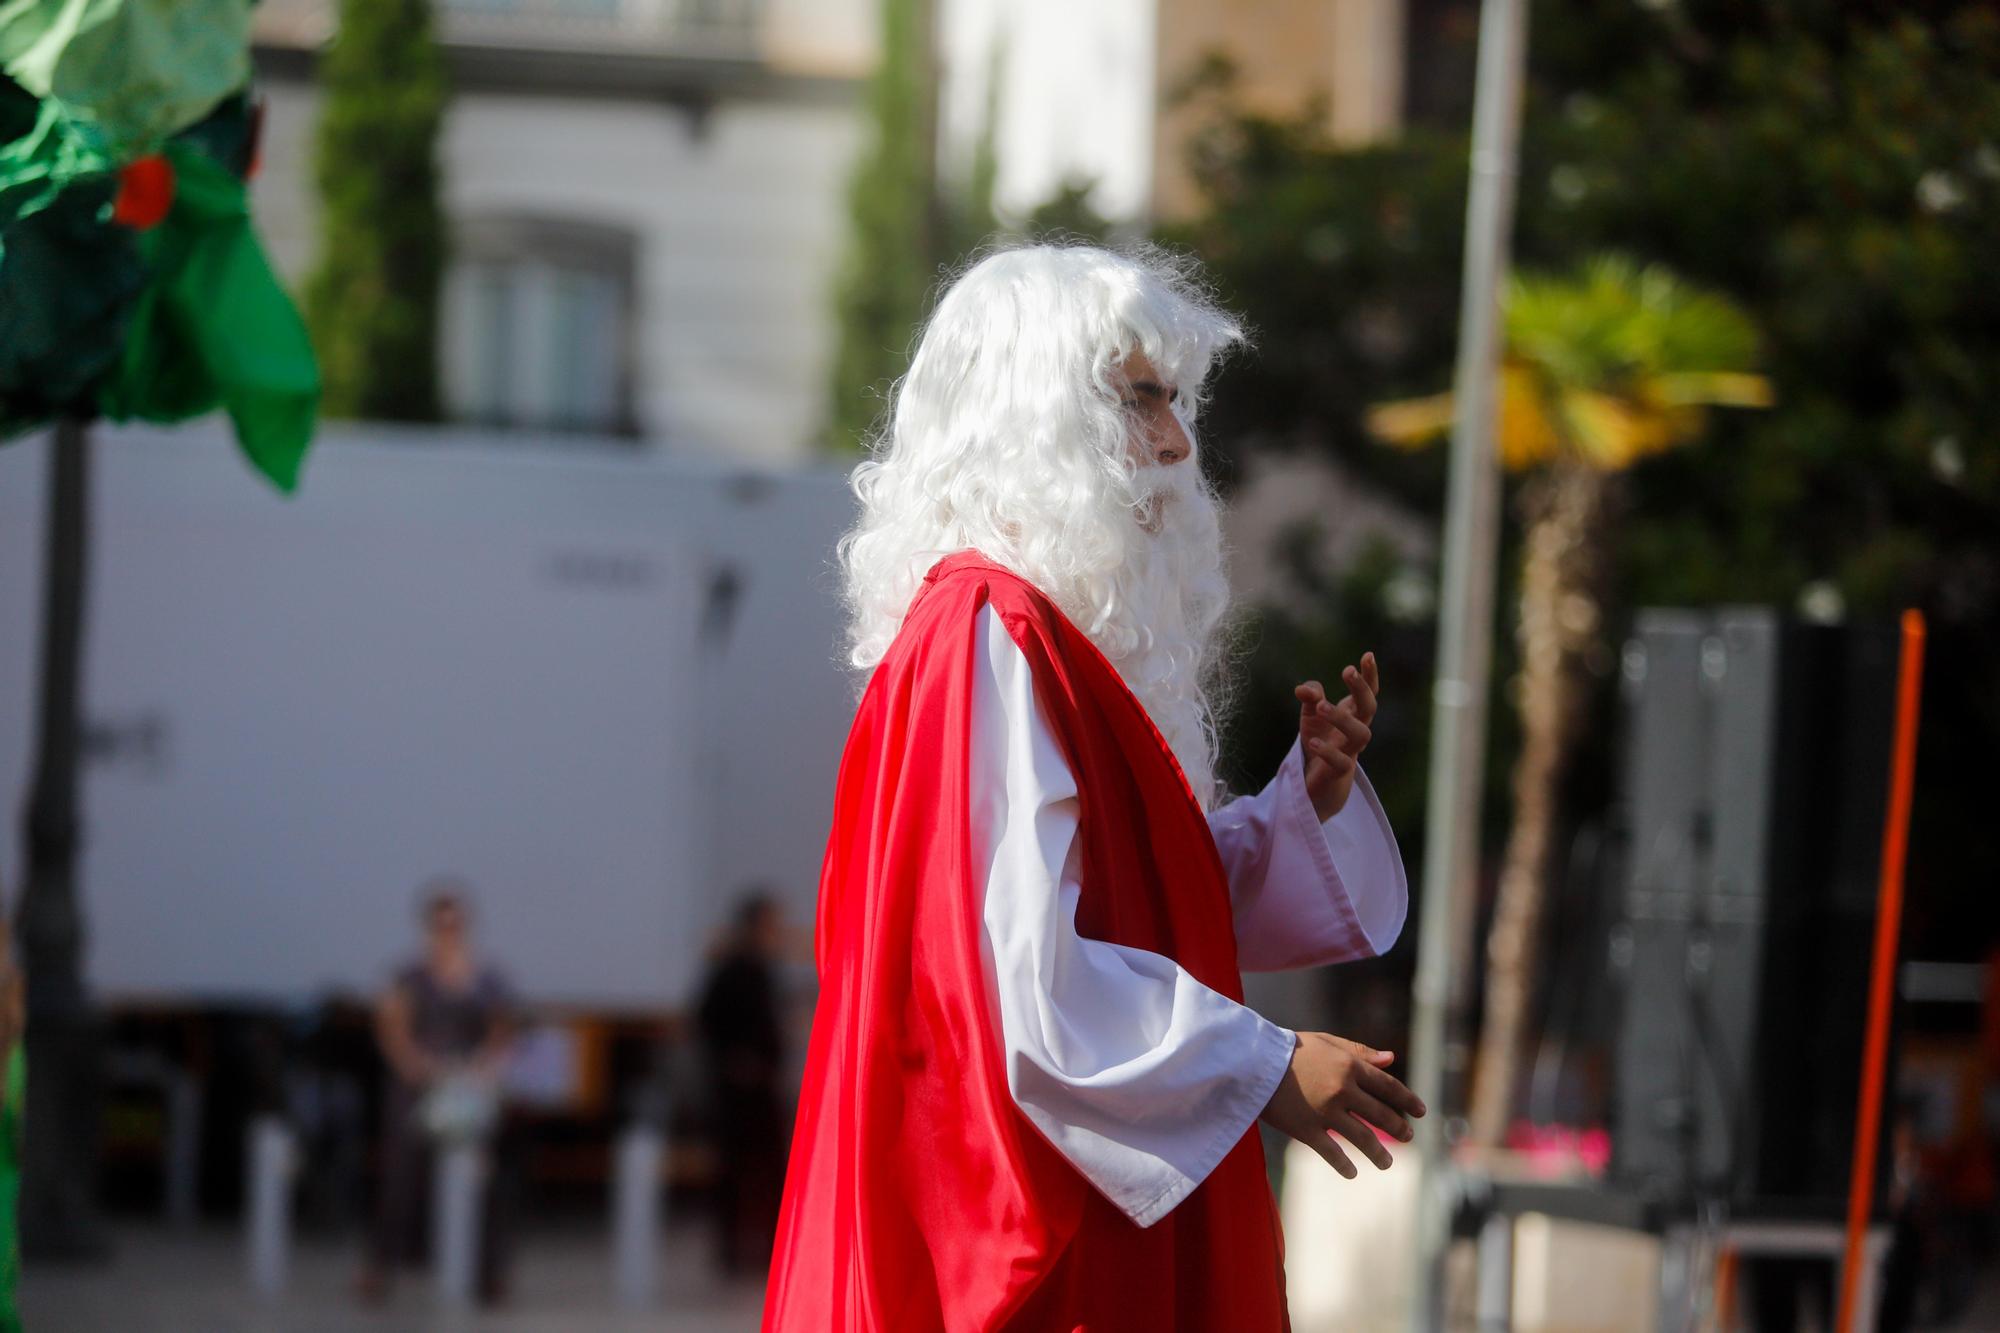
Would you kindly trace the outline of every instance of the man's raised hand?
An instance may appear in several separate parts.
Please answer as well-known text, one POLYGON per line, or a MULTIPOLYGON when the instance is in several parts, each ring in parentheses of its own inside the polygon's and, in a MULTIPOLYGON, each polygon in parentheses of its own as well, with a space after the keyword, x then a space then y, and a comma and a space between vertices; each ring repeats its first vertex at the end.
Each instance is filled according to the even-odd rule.
POLYGON ((1259 1118, 1317 1152, 1345 1178, 1354 1179, 1358 1170, 1330 1135, 1338 1132, 1380 1169, 1388 1169, 1392 1158, 1375 1133, 1376 1127, 1405 1143, 1413 1136, 1407 1117, 1422 1117, 1427 1109, 1418 1097, 1385 1070, 1394 1056, 1326 1033, 1299 1032, 1290 1066, 1259 1118))
POLYGON ((1341 677, 1350 692, 1337 704, 1330 702, 1319 681, 1307 681, 1295 687, 1295 697, 1301 701, 1300 734, 1307 790, 1321 821, 1330 818, 1344 807, 1353 785, 1360 755, 1370 739, 1380 685, 1377 663, 1372 652, 1366 652, 1358 666, 1345 667, 1341 677))

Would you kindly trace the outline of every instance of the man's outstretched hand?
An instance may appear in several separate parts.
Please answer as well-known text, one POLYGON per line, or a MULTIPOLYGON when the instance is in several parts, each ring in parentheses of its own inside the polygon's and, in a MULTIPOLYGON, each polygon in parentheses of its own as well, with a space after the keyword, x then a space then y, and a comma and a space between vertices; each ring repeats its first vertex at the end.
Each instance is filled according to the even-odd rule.
POLYGON ((1422 1117, 1426 1110, 1421 1100, 1386 1070, 1394 1056, 1327 1033, 1299 1032, 1290 1067, 1259 1118, 1317 1152, 1345 1178, 1354 1179, 1358 1170, 1329 1134, 1339 1133, 1380 1169, 1389 1168, 1392 1158, 1375 1133, 1375 1127, 1406 1143, 1413 1136, 1407 1117, 1422 1117))
POLYGON ((1379 689, 1378 667, 1372 652, 1366 652, 1358 666, 1346 666, 1341 675, 1350 692, 1337 704, 1330 702, 1319 681, 1307 681, 1295 687, 1295 696, 1301 701, 1300 730, 1307 791, 1322 822, 1341 811, 1352 789, 1360 755, 1370 740, 1379 689))

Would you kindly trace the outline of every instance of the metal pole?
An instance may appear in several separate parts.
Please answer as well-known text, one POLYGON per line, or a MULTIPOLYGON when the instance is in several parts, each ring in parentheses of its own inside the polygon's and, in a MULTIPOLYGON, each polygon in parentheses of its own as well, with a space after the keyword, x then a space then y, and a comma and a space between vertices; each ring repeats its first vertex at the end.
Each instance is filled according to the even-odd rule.
POLYGON ((1477 1247, 1475 1321, 1479 1333, 1510 1333, 1512 1325, 1514 1254, 1514 1216, 1495 1208, 1482 1224, 1477 1247))
POLYGON ((98 1029, 81 974, 84 926, 76 885, 79 822, 80 688, 88 560, 89 458, 87 427, 67 416, 55 426, 50 452, 44 563, 38 723, 32 787, 24 825, 28 867, 14 923, 25 977, 28 1084, 18 1235, 26 1258, 72 1260, 102 1258, 109 1252, 96 1209, 98 1029))
POLYGON ((461 1308, 472 1304, 477 1290, 481 1252, 481 1214, 484 1192, 488 1185, 484 1150, 478 1142, 452 1141, 438 1146, 433 1174, 432 1261, 437 1292, 442 1305, 461 1308))
POLYGON ((617 1147, 613 1205, 614 1288, 620 1307, 633 1310, 650 1309, 659 1301, 660 1200, 660 1171, 664 1145, 658 1128, 640 1121, 622 1133, 617 1147))
POLYGON ((263 1297, 282 1295, 289 1277, 291 1245, 291 1205, 293 1181, 297 1166, 296 1142, 289 1124, 280 1116, 262 1115, 252 1121, 249 1136, 249 1198, 246 1249, 251 1288, 263 1297))
POLYGON ((1851 1173, 1846 1237, 1835 1328, 1841 1333, 1872 1325, 1875 1312, 1873 1285, 1862 1280, 1868 1220, 1873 1213, 1878 1144, 1887 1063, 1895 971, 1899 959, 1909 827, 1912 806, 1926 630, 1923 614, 1912 607, 1902 614, 1896 721, 1880 868, 1872 964, 1851 1173))
POLYGON ((1415 1165, 1421 1173, 1411 1294, 1411 1328, 1424 1333, 1443 1327, 1442 1264, 1448 1240, 1448 1146, 1441 1127, 1446 1113, 1446 1076, 1462 1074, 1465 1046, 1448 1029, 1454 961, 1468 955, 1471 890, 1477 865, 1480 797, 1483 784, 1498 532, 1499 491, 1495 442, 1502 286, 1508 266, 1526 37, 1524 0, 1486 0, 1481 15, 1448 498, 1427 810, 1427 834, 1411 1049, 1413 1087, 1431 1112, 1417 1123, 1415 1165))

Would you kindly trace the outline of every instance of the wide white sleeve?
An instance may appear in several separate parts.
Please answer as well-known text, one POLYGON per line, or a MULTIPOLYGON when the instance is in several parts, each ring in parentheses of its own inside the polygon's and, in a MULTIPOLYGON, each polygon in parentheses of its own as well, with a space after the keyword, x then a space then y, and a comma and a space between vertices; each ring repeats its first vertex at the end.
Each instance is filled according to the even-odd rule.
POLYGON ((1240 966, 1247 971, 1274 971, 1322 965, 1381 955, 1394 944, 1407 917, 1408 891, 1404 868, 1391 826, 1365 773, 1358 771, 1352 792, 1342 810, 1326 821, 1319 820, 1305 785, 1302 748, 1296 739, 1272 780, 1255 796, 1240 797, 1209 813, 1210 827, 1231 886, 1240 966))
POLYGON ((1029 1120, 1098 1190, 1142 1228, 1165 1216, 1200 1183, 1253 1123, 1289 1066, 1295 1035, 1202 984, 1164 955, 1080 937, 1074 924, 1080 890, 1077 786, 1034 694, 1030 664, 995 612, 982 608, 973 671, 969 792, 975 878, 981 880, 984 951, 1012 1097, 1029 1120))

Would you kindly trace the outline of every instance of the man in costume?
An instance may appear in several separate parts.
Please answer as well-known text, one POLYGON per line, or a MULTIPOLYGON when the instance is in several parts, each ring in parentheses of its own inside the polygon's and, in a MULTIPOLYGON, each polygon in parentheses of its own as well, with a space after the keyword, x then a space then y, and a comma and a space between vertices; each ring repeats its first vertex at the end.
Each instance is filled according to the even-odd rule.
POLYGON ((763 1323, 784 1333, 1184 1330, 1250 1333, 1286 1328, 1281 1241, 1256 1127, 1259 1118, 1308 1145, 1349 1178, 1356 1151, 1381 1168, 1423 1105, 1386 1071, 1390 1056, 1326 1034, 1286 1031, 1242 1005, 1241 970, 1307 967, 1381 953, 1400 932, 1408 895, 1392 832, 1359 765, 1380 683, 1372 653, 1343 672, 1344 698, 1300 684, 1300 739, 1260 793, 1223 802, 1213 775, 1227 594, 1216 501, 1199 473, 1192 428, 1207 371, 1241 329, 1208 302, 1189 267, 1160 254, 1037 245, 988 256, 947 291, 929 322, 874 455, 854 472, 862 517, 840 545, 855 667, 871 670, 842 760, 821 883, 816 948, 821 983, 763 1323))

